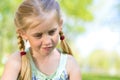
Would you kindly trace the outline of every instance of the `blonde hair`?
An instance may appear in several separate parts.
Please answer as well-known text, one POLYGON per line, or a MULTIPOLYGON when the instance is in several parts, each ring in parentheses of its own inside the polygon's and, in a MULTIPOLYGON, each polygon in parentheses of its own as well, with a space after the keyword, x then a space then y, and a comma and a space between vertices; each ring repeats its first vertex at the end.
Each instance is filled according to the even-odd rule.
MULTIPOLYGON (((29 60, 26 55, 22 55, 22 61, 20 75, 18 76, 18 80, 31 80, 31 68, 29 60)), ((17 39, 18 37, 18 43, 20 51, 24 51, 25 49, 24 42, 21 36, 20 37, 19 33, 17 39)))
MULTIPOLYGON (((15 24, 17 28, 17 30, 25 30, 23 31, 28 30, 26 29, 32 25, 32 26, 35 26, 38 23, 34 23, 34 25, 33 24, 33 20, 34 22, 33 18, 40 16, 43 12, 49 12, 53 10, 55 10, 57 14, 56 14, 58 18, 58 22, 59 21, 61 17, 60 12, 60 8, 58 3, 54 0, 24 0, 21 4, 16 12, 14 20, 15 22, 15 24)), ((31 71, 31 66, 28 58, 27 55, 23 55, 22 58, 22 64, 20 73, 18 77, 18 80, 32 80, 31 71)), ((61 40, 61 44, 62 44, 61 46, 63 50, 63 52, 65 52, 67 54, 72 54, 72 52, 70 48, 66 42, 64 41, 66 40, 61 40)), ((24 51, 25 49, 24 42, 20 34, 18 32, 18 43, 20 51, 24 51)), ((62 35, 64 34, 60 34, 60 36, 62 35)))

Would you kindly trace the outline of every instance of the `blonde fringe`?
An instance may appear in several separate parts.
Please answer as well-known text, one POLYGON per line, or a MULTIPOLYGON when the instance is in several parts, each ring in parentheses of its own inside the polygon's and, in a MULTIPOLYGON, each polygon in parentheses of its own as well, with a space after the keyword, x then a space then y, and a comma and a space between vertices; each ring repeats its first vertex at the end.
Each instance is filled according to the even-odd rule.
MULTIPOLYGON (((32 80, 31 73, 31 67, 30 62, 27 56, 28 55, 24 55, 20 56, 22 57, 21 69, 20 73, 18 77, 18 80, 32 80)), ((23 39, 22 38, 18 33, 18 38, 17 36, 18 40, 18 43, 20 51, 24 51, 25 48, 23 39)))
MULTIPOLYGON (((65 40, 64 38, 63 41, 62 39, 60 44, 63 51, 63 53, 64 53, 68 54, 73 55, 72 51, 70 47, 66 41, 65 40)), ((62 36, 64 36, 62 31, 58 34, 60 34, 60 38, 62 36)))

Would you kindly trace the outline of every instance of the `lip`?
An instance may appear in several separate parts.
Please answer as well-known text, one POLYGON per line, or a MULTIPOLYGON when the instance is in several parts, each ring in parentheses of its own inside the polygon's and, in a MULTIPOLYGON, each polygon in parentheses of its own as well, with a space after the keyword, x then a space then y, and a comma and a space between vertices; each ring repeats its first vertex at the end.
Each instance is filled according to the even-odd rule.
POLYGON ((51 47, 43 47, 44 49, 49 48, 53 48, 51 47))
POLYGON ((44 50, 49 50, 53 47, 43 47, 44 50))

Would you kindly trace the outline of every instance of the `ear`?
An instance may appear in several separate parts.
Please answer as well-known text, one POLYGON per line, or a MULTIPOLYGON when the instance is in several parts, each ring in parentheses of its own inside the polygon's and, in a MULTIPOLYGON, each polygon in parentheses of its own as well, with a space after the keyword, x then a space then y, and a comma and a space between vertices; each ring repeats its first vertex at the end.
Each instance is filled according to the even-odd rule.
POLYGON ((60 27, 60 31, 62 31, 63 19, 60 19, 59 26, 60 27))
POLYGON ((26 32, 23 30, 17 30, 17 32, 23 39, 27 40, 28 39, 27 36, 26 32))

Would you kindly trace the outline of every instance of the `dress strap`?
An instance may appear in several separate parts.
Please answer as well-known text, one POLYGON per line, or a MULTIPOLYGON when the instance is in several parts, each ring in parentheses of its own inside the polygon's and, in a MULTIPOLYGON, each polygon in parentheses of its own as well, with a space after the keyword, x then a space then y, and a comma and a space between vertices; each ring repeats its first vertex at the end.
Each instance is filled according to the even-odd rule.
POLYGON ((61 53, 61 58, 59 67, 57 72, 56 75, 59 76, 61 75, 63 71, 66 71, 66 67, 67 59, 67 54, 65 54, 61 53))

